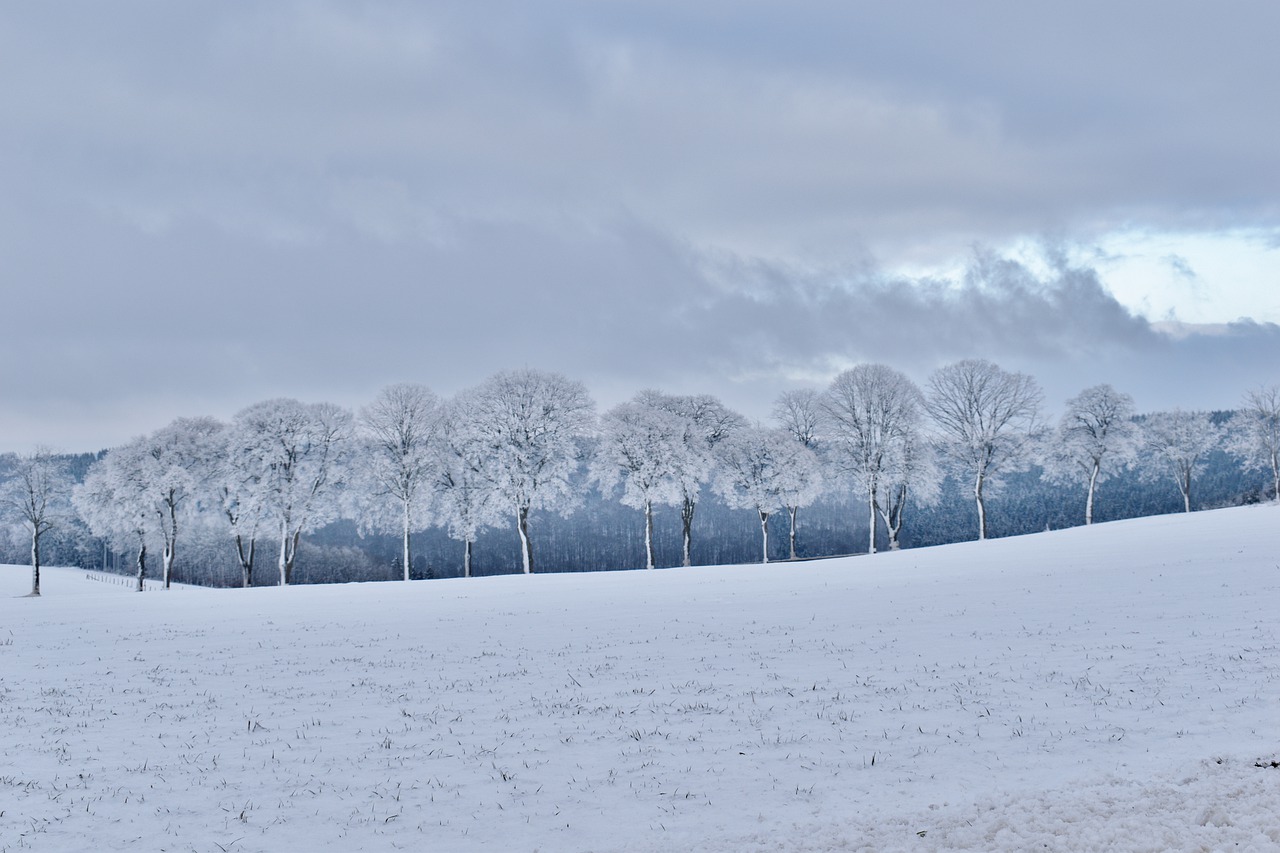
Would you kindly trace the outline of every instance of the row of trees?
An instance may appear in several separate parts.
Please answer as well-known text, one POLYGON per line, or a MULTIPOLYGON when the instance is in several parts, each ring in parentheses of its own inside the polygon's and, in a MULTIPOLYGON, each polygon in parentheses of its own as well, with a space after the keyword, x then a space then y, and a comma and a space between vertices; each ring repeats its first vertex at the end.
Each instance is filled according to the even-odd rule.
POLYGON ((1172 479, 1190 512, 1192 486, 1210 450, 1224 445, 1249 467, 1266 468, 1280 494, 1280 389, 1252 391, 1226 431, 1206 413, 1177 411, 1139 417, 1130 398, 1104 384, 1073 397, 1055 427, 1042 420, 1042 393, 1033 378, 977 359, 937 369, 922 389, 903 374, 885 365, 862 365, 839 374, 825 391, 787 391, 775 403, 776 428, 753 425, 713 397, 645 391, 598 417, 584 385, 561 376, 527 369, 500 373, 446 401, 419 384, 391 385, 357 415, 336 405, 277 398, 250 406, 226 424, 211 418, 186 418, 106 452, 74 487, 58 456, 44 450, 19 458, 0 492, 5 512, 30 535, 34 594, 39 594, 40 538, 73 509, 94 535, 135 554, 140 589, 151 550, 159 548, 164 585, 172 581, 183 533, 193 525, 218 525, 233 548, 244 585, 253 585, 260 544, 270 544, 280 585, 291 583, 302 535, 340 518, 353 519, 362 533, 395 533, 401 540, 400 565, 409 580, 415 533, 437 524, 461 544, 462 574, 470 577, 472 545, 483 529, 513 523, 519 537, 523 572, 536 570, 530 523, 539 510, 568 514, 582 501, 584 481, 643 513, 646 568, 655 567, 653 520, 655 505, 680 508, 683 564, 690 565, 695 508, 708 486, 730 507, 751 510, 760 521, 763 560, 769 559, 769 518, 785 509, 789 525, 789 554, 795 559, 799 511, 832 490, 859 495, 870 530, 867 551, 876 551, 878 532, 897 549, 908 508, 935 503, 947 475, 971 488, 980 539, 990 535, 986 503, 1008 475, 1039 465, 1049 481, 1086 485, 1085 523, 1092 523, 1096 490, 1110 477, 1140 461, 1145 476, 1172 479))

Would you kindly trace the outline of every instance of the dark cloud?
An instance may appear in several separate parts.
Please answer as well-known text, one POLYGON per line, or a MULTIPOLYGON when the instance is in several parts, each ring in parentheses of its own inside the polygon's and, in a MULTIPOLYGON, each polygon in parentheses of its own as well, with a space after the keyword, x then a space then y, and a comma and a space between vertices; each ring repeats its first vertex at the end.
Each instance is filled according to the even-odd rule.
POLYGON ((208 216, 266 231, 309 233, 324 199, 337 205, 353 183, 392 185, 415 205, 453 213, 562 209, 592 214, 619 206, 701 242, 762 243, 796 252, 862 241, 885 253, 907 252, 938 239, 998 241, 1008 234, 1055 228, 1106 228, 1136 220, 1158 227, 1217 227, 1277 220, 1280 175, 1270 166, 1280 115, 1259 106, 1277 101, 1280 61, 1270 43, 1280 12, 1269 4, 1239 4, 1225 10, 1194 4, 1086 3, 1033 8, 1017 3, 785 4, 561 3, 541 4, 298 3, 294 4, 79 4, 77 14, 36 4, 8 8, 0 58, 7 129, 0 146, 40 188, 157 217, 208 216))
POLYGON ((789 288, 757 284, 723 296, 708 314, 707 327, 723 329, 714 339, 734 342, 732 354, 709 357, 727 374, 739 378, 750 390, 740 395, 745 404, 801 381, 820 387, 837 369, 859 362, 886 362, 922 381, 935 367, 962 358, 983 357, 1039 377, 1053 408, 1086 386, 1106 382, 1128 391, 1147 409, 1186 407, 1232 408, 1245 389, 1278 381, 1274 365, 1280 362, 1280 325, 1248 321, 1216 326, 1155 326, 1119 305, 1092 268, 1072 266, 1049 248, 1034 270, 1022 262, 979 249, 959 281, 894 279, 867 268, 848 278, 823 273, 806 279, 795 273, 745 265, 738 275, 768 282, 777 277, 803 284, 789 288))
POLYGON ((0 436, 11 448, 43 440, 81 448, 117 441, 181 414, 229 414, 257 398, 285 394, 358 403, 387 381, 418 379, 448 393, 498 369, 527 363, 580 376, 606 401, 648 385, 716 392, 762 414, 775 391, 863 359, 894 363, 920 376, 947 359, 979 354, 1037 371, 1066 390, 1113 376, 1150 404, 1225 405, 1224 388, 1249 386, 1275 352, 1275 326, 1254 323, 1174 339, 1123 310, 1091 269, 1072 266, 1053 248, 1031 267, 980 249, 958 281, 907 279, 885 271, 1043 232, 1078 249, 1112 227, 1280 230, 1280 173, 1273 168, 1279 57, 1271 44, 1280 12, 1270 5, 949 3, 612 3, 217 2, 10 4, 0 14, 0 259, 11 331, 0 342, 0 436))
POLYGON ((87 250, 45 258, 43 285, 13 294, 14 316, 41 316, 41 323, 15 325, 0 343, 0 398, 21 402, 0 413, 0 428, 13 445, 38 438, 80 448, 118 441, 179 416, 209 413, 225 417, 257 399, 284 394, 359 405, 385 383, 414 379, 449 394, 503 368, 526 365, 562 371, 586 382, 607 406, 647 386, 717 393, 760 418, 781 388, 822 384, 840 369, 860 361, 887 361, 919 378, 949 360, 980 355, 1043 376, 1057 398, 1102 380, 1127 388, 1152 405, 1230 405, 1240 391, 1262 380, 1280 349, 1276 326, 1244 324, 1174 338, 1129 313, 1108 294, 1093 271, 1048 258, 1039 272, 989 251, 976 252, 961 280, 912 280, 888 276, 869 263, 842 270, 804 270, 763 259, 705 253, 623 216, 607 222, 452 221, 445 238, 387 245, 359 229, 336 230, 318 243, 265 242, 189 225, 156 237, 122 226, 71 231, 72 243, 87 250))

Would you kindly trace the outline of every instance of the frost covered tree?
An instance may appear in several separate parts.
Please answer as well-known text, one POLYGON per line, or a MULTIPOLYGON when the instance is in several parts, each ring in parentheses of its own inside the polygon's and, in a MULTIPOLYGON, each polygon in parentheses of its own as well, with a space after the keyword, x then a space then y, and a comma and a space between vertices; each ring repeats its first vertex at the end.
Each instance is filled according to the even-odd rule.
POLYGON ((794 440, 786 430, 749 427, 736 430, 727 436, 716 450, 719 462, 714 481, 714 488, 731 508, 752 509, 757 513, 762 532, 762 562, 769 562, 768 518, 776 511, 784 507, 789 493, 797 489, 796 473, 801 470, 816 471, 817 461, 812 452, 794 440))
POLYGON ((1092 524, 1097 486, 1134 460, 1139 446, 1141 432, 1134 420, 1134 405, 1131 397, 1105 384, 1086 389, 1068 401, 1045 458, 1046 479, 1059 482, 1085 482, 1087 487, 1085 525, 1092 524))
POLYGON ((1222 430, 1214 423, 1208 412, 1191 411, 1176 410, 1149 415, 1143 424, 1143 448, 1149 460, 1143 471, 1144 478, 1151 480, 1169 477, 1175 482, 1183 499, 1185 513, 1192 511, 1192 488, 1194 479, 1204 471, 1208 454, 1220 446, 1223 438, 1222 430))
POLYGON ((162 543, 162 572, 164 588, 170 588, 176 559, 180 522, 194 514, 199 495, 204 491, 206 479, 213 472, 217 449, 216 438, 223 426, 213 418, 198 417, 178 419, 143 440, 148 458, 140 472, 146 480, 151 501, 160 517, 159 529, 162 543))
POLYGON ((802 508, 809 506, 821 496, 826 486, 819 457, 812 449, 799 442, 790 430, 782 429, 782 433, 788 436, 803 452, 794 457, 789 468, 784 469, 779 483, 779 496, 788 515, 788 550, 791 561, 797 559, 798 512, 802 508))
POLYGON ((163 586, 168 589, 173 581, 180 532, 185 522, 193 517, 206 478, 211 474, 216 446, 214 437, 222 425, 210 418, 181 418, 148 436, 142 436, 110 451, 90 469, 98 469, 103 481, 81 494, 77 507, 90 525, 106 532, 94 534, 117 540, 139 538, 139 575, 145 575, 145 550, 149 535, 161 546, 163 586), (92 498, 119 506, 91 508, 88 503, 92 498))
POLYGON ((889 444, 884 462, 879 501, 881 518, 886 528, 889 550, 900 549, 900 537, 907 505, 930 506, 936 503, 940 494, 942 475, 931 443, 918 424, 906 430, 889 444))
POLYGON ((64 461, 45 448, 37 448, 34 452, 15 456, 9 476, 0 485, 0 512, 5 518, 22 526, 29 538, 32 574, 32 596, 40 596, 41 540, 43 536, 66 519, 71 509, 70 501, 72 481, 64 461))
POLYGON ((381 531, 398 533, 401 537, 403 578, 409 581, 412 562, 411 533, 427 526, 433 474, 431 444, 439 416, 439 401, 433 392, 421 385, 405 383, 388 386, 360 414, 362 444, 361 487, 355 490, 364 504, 358 514, 361 526, 381 531))
POLYGON ((1033 378, 1026 374, 1007 372, 987 360, 964 360, 936 370, 929 379, 926 410, 939 430, 938 448, 959 474, 970 479, 977 511, 979 539, 986 540, 989 531, 985 502, 988 487, 998 484, 1000 475, 1025 469, 1031 462, 1036 443, 1042 432, 1040 421, 1041 390, 1033 378))
POLYGON ((898 450, 907 436, 916 432, 921 418, 923 398, 915 383, 897 370, 880 364, 864 364, 845 371, 836 377, 821 399, 822 430, 828 459, 834 470, 856 483, 865 501, 869 525, 868 553, 876 553, 876 535, 881 506, 881 494, 892 453, 898 450))
POLYGON ((159 525, 164 516, 156 510, 152 489, 151 469, 153 461, 145 438, 139 438, 111 450, 91 465, 83 481, 73 489, 72 499, 74 507, 94 535, 107 540, 116 551, 136 550, 136 590, 142 592, 147 573, 147 559, 149 540, 160 537, 159 525))
POLYGON ((232 540, 241 574, 242 585, 246 588, 253 586, 257 541, 267 521, 263 475, 254 446, 236 427, 224 425, 212 439, 216 447, 214 467, 208 482, 208 504, 216 510, 232 540))
POLYGON ((702 485, 710 480, 714 472, 716 461, 714 451, 717 445, 747 425, 745 418, 728 408, 712 395, 669 395, 653 390, 641 391, 636 399, 637 403, 663 410, 688 420, 693 428, 686 432, 685 446, 676 475, 681 495, 682 545, 682 566, 691 566, 692 524, 702 485))
POLYGON ((487 454, 486 470, 508 510, 514 515, 521 543, 523 571, 527 574, 534 572, 534 557, 529 532, 529 515, 534 509, 555 508, 565 515, 572 511, 576 497, 570 480, 580 467, 584 442, 594 427, 594 406, 583 384, 554 373, 525 369, 497 373, 474 390, 471 407, 475 419, 474 426, 487 454))
POLYGON ((279 537, 278 565, 280 586, 290 583, 301 535, 334 519, 338 513, 338 499, 347 475, 347 463, 352 450, 353 418, 349 411, 329 403, 304 404, 296 400, 280 398, 259 402, 235 415, 229 451, 252 476, 264 516, 275 527, 279 537))
POLYGON ((1242 406, 1231 420, 1228 450, 1241 461, 1246 470, 1265 470, 1271 474, 1273 498, 1280 501, 1280 386, 1268 386, 1248 392, 1242 406))
POLYGON ((437 517, 444 525, 449 536, 464 543, 463 577, 472 577, 472 547, 479 532, 500 522, 501 506, 494 481, 487 471, 489 453, 483 435, 476 429, 472 395, 465 392, 441 405, 437 425, 430 447, 433 477, 430 485, 435 496, 437 517))
POLYGON ((590 468, 592 478, 606 495, 621 485, 623 505, 642 510, 644 519, 645 565, 648 570, 655 567, 653 536, 653 504, 680 505, 683 498, 680 476, 682 472, 697 468, 702 457, 689 458, 703 452, 699 442, 692 440, 695 426, 692 420, 657 407, 634 401, 620 404, 602 417, 599 440, 590 468))
POLYGON ((807 448, 817 450, 821 428, 823 399, 820 393, 812 389, 796 389, 786 391, 779 395, 773 406, 772 414, 779 427, 790 433, 794 439, 807 448))
MULTIPOLYGON (((820 439, 822 418, 822 397, 820 393, 811 389, 797 389, 783 392, 775 402, 772 413, 780 428, 789 433, 793 439, 806 448, 818 452, 820 439)), ((791 559, 796 559, 796 542, 799 523, 798 510, 818 499, 824 488, 824 478, 819 464, 815 469, 798 473, 796 488, 790 492, 786 505, 789 517, 789 551, 791 559)))

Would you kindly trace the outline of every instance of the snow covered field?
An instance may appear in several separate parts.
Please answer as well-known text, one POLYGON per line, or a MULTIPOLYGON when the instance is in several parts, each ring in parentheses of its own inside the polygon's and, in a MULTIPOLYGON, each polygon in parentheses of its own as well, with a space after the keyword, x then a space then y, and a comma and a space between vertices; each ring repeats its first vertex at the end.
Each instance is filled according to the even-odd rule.
POLYGON ((828 851, 869 850, 1280 850, 1280 717, 1280 509, 1266 506, 1137 520, 1018 538, 812 563, 277 589, 134 593, 69 570, 47 570, 42 599, 28 599, 29 569, 0 568, 0 851, 114 849, 187 851, 366 850, 828 851))

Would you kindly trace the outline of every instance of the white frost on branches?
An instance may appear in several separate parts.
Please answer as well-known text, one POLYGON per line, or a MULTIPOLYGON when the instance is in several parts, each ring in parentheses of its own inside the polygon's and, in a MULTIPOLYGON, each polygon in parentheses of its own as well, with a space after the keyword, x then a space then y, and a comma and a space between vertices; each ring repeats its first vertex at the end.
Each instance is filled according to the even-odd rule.
POLYGON ((487 455, 485 468, 510 513, 514 514, 522 546, 523 571, 527 574, 534 572, 533 550, 529 535, 529 515, 534 509, 551 508, 568 515, 579 498, 570 480, 579 468, 584 442, 594 429, 594 406, 583 384, 558 374, 525 369, 495 374, 475 389, 471 403, 474 429, 487 455))
MULTIPOLYGON (((923 398, 917 386, 902 373, 884 365, 866 364, 847 370, 835 378, 821 400, 822 433, 828 460, 839 474, 853 480, 865 498, 869 523, 868 554, 876 551, 877 519, 881 512, 882 489, 890 485, 886 479, 897 456, 899 478, 916 470, 904 463, 916 453, 910 446, 918 434, 923 398)), ((896 542, 896 527, 890 543, 896 542)), ((900 512, 891 514, 900 519, 900 512)))
POLYGON ((621 403, 602 417, 599 441, 590 468, 592 478, 605 495, 621 486, 621 501, 624 505, 642 510, 644 518, 645 563, 647 570, 655 567, 653 536, 653 504, 680 506, 684 495, 682 476, 688 472, 704 470, 709 456, 704 442, 693 432, 696 428, 692 419, 637 401, 621 403))
POLYGON ((483 434, 475 428, 474 395, 465 392, 442 404, 431 447, 433 477, 431 482, 438 522, 443 523, 449 536, 464 543, 463 577, 472 577, 472 545, 481 531, 500 522, 503 508, 493 479, 487 469, 489 454, 483 434))
POLYGON ((818 462, 813 452, 802 446, 787 430, 750 427, 734 431, 717 449, 719 465, 713 487, 731 508, 752 509, 757 513, 762 532, 762 562, 769 562, 768 518, 776 511, 785 507, 787 502, 802 499, 807 487, 816 480, 818 462))
POLYGON ((168 589, 174 577, 180 531, 186 522, 196 516, 199 499, 206 494, 219 449, 218 436, 223 426, 211 418, 180 418, 149 436, 142 436, 111 450, 92 466, 76 496, 76 508, 95 534, 111 541, 122 549, 136 547, 139 590, 145 577, 148 542, 154 541, 161 546, 163 584, 168 589))
POLYGON ((1192 512, 1192 488, 1194 479, 1204 471, 1208 454, 1222 444, 1223 433, 1207 412, 1175 410, 1150 415, 1143 425, 1144 447, 1150 461, 1142 471, 1147 479, 1170 478, 1176 484, 1183 499, 1185 512, 1192 512))
POLYGON ((329 403, 304 404, 296 400, 281 398, 260 402, 238 413, 233 422, 231 452, 238 458, 261 503, 263 517, 278 530, 279 539, 278 565, 280 586, 290 583, 301 535, 339 517, 338 500, 348 472, 347 463, 352 450, 353 418, 349 411, 329 403))
POLYGON ((1261 470, 1269 472, 1272 479, 1272 497, 1280 501, 1280 386, 1268 386, 1248 392, 1243 405, 1231 421, 1227 449, 1240 460, 1245 470, 1261 470))
POLYGON ((434 458, 431 449, 439 418, 439 402, 435 394, 423 385, 404 383, 386 387, 360 414, 359 464, 354 473, 358 482, 348 493, 354 498, 354 514, 361 529, 400 534, 401 540, 401 560, 404 580, 410 580, 412 563, 412 533, 426 527, 430 520, 434 458))
POLYGON ((65 521, 71 512, 72 481, 64 461, 56 456, 48 448, 38 448, 31 453, 14 457, 11 474, 0 484, 0 516, 23 527, 31 543, 32 596, 40 596, 41 539, 44 535, 65 521))
POLYGON ((693 427, 685 432, 685 447, 680 457, 681 464, 676 474, 681 494, 682 544, 682 566, 692 565, 692 524, 702 485, 712 478, 716 463, 714 452, 718 444, 747 426, 747 420, 711 395, 670 395, 648 389, 637 396, 636 401, 642 405, 654 407, 686 419, 693 427))
POLYGON ((998 483, 1002 474, 1025 470, 1033 459, 1037 441, 1042 433, 1040 419, 1041 391, 1033 378, 1025 374, 1007 372, 986 360, 964 360, 936 370, 929 379, 926 409, 939 430, 938 445, 941 454, 950 461, 958 475, 970 478, 977 510, 979 539, 986 539, 989 532, 985 501, 987 490, 998 483))
POLYGON ((1134 419, 1134 405, 1131 397, 1104 384, 1086 389, 1068 401, 1044 460, 1045 474, 1050 481, 1073 482, 1084 481, 1087 488, 1085 524, 1093 524, 1096 487, 1134 461, 1140 444, 1141 433, 1134 419))

